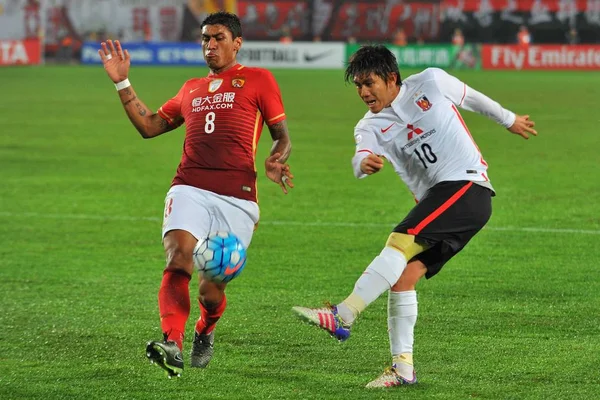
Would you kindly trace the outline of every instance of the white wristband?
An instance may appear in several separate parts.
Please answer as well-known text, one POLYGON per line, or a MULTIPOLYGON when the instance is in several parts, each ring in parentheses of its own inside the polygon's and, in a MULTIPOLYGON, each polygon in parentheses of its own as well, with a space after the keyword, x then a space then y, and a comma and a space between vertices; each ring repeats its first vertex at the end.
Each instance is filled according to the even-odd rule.
POLYGON ((119 91, 128 87, 131 86, 131 85, 128 79, 126 79, 124 80, 119 82, 115 84, 115 88, 119 91))

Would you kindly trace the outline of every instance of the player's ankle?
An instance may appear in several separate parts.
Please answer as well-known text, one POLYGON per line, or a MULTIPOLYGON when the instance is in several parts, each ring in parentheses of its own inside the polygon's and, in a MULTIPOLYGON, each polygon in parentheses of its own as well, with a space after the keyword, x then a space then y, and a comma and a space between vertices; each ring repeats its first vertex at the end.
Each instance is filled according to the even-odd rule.
POLYGON ((351 307, 349 307, 344 301, 336 306, 339 317, 341 318, 344 324, 348 326, 352 325, 352 324, 358 315, 358 313, 354 313, 351 307))
POLYGON ((338 313, 344 322, 349 325, 353 323, 360 313, 366 308, 366 304, 364 300, 359 296, 353 292, 341 303, 337 306, 338 308, 338 313))
POLYGON ((401 354, 393 356, 392 361, 393 364, 401 364, 408 365, 412 367, 413 365, 413 357, 412 353, 401 353, 401 354))
POLYGON ((414 372, 414 368, 412 358, 412 353, 404 353, 400 355, 393 357, 393 366, 397 374, 404 378, 408 379, 412 379, 414 372))
POLYGON ((176 330, 172 330, 168 333, 164 333, 164 341, 170 341, 175 342, 175 343, 180 350, 182 350, 183 349, 184 333, 176 330))

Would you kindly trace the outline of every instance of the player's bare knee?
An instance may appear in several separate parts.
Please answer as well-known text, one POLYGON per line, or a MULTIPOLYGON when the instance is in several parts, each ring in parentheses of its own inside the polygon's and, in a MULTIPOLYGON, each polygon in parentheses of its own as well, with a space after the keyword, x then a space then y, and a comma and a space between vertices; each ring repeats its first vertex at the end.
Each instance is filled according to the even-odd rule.
POLYGON ((389 236, 385 247, 390 248, 402 253, 407 260, 411 260, 415 256, 421 253, 427 249, 427 247, 416 242, 415 240, 415 236, 396 232, 392 232, 389 236))
POLYGON ((193 274, 193 249, 187 249, 180 246, 176 243, 175 243, 165 248, 166 258, 167 259, 166 268, 168 270, 182 270, 191 275, 193 274))
POLYGON ((427 270, 426 266, 420 261, 416 260, 411 260, 396 283, 392 286, 391 290, 397 292, 407 291, 411 290, 415 290, 416 285, 419 280, 426 274, 427 270))
POLYGON ((205 279, 201 279, 199 286, 199 294, 198 299, 205 307, 210 308, 215 307, 221 303, 223 297, 226 284, 222 283, 215 283, 205 279))
POLYGON ((197 241, 190 233, 178 230, 180 231, 171 231, 166 234, 163 241, 167 263, 166 270, 182 270, 191 275, 194 273, 193 260, 193 250, 197 241))

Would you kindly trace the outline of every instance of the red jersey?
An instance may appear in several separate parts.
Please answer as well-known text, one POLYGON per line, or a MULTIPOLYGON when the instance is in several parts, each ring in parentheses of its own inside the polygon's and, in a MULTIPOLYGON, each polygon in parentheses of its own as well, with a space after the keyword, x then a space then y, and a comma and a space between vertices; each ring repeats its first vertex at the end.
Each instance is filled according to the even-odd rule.
POLYGON ((172 185, 182 184, 196 187, 216 193, 257 202, 255 156, 264 121, 270 126, 286 118, 279 88, 272 74, 266 69, 246 67, 238 64, 220 74, 210 74, 206 77, 191 79, 186 82, 175 97, 166 102, 158 111, 159 116, 173 124, 176 117, 183 117, 186 125, 186 133, 182 158, 172 185))

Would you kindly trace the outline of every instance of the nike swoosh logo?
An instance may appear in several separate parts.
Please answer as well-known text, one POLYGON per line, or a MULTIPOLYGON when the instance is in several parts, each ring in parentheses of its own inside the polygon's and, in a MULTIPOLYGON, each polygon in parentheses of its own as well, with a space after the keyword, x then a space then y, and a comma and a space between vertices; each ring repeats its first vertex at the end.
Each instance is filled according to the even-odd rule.
POLYGON ((230 275, 234 273, 240 269, 244 264, 246 260, 245 256, 244 258, 239 261, 233 268, 227 267, 224 272, 225 275, 230 275))
POLYGON ((196 89, 192 89, 188 92, 191 93, 192 93, 197 90, 201 88, 194 88, 196 89))
POLYGON ((391 125, 384 129, 385 128, 381 128, 381 133, 386 133, 394 124, 395 126, 395 122, 391 124, 391 125))
POLYGON ((182 355, 178 353, 178 354, 175 355, 174 358, 176 361, 183 362, 183 360, 182 355))
POLYGON ((306 54, 305 52, 304 57, 304 58, 306 62, 312 62, 328 56, 330 53, 328 50, 327 52, 323 52, 315 55, 306 54))

